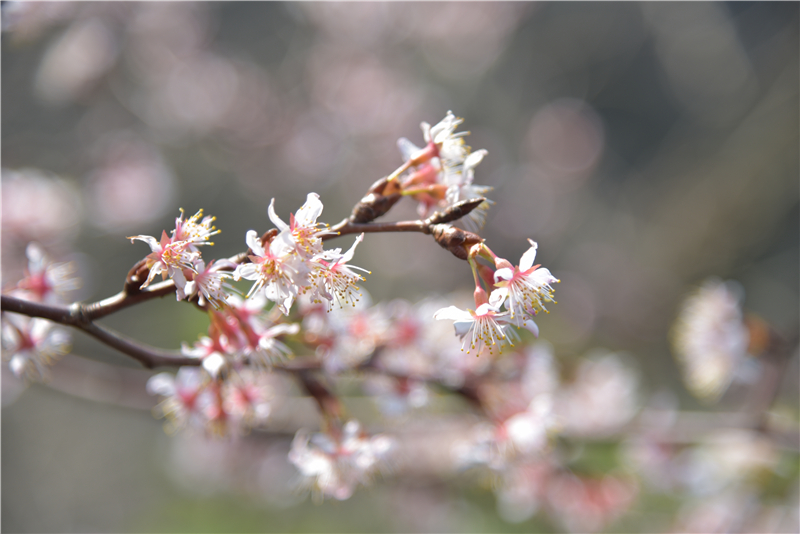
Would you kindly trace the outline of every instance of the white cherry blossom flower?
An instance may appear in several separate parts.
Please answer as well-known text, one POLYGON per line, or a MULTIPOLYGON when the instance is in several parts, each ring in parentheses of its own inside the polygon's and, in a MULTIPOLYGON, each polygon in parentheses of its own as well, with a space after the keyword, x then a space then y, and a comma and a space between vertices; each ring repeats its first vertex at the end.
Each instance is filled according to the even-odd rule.
POLYGON ((202 259, 198 259, 194 265, 195 272, 192 280, 188 282, 184 288, 177 288, 183 295, 179 295, 179 300, 183 300, 184 296, 190 297, 197 293, 199 297, 199 303, 202 307, 207 302, 211 304, 214 308, 219 309, 227 300, 233 288, 224 281, 232 277, 232 273, 223 271, 218 271, 213 269, 214 260, 207 267, 202 259))
POLYGON ((536 242, 529 239, 531 246, 523 255, 518 267, 511 267, 507 261, 503 260, 497 262, 499 268, 495 272, 494 276, 496 289, 492 292, 492 297, 505 302, 505 306, 509 311, 516 325, 526 327, 528 323, 533 325, 532 331, 538 331, 532 319, 540 310, 545 310, 544 302, 553 302, 553 289, 551 284, 559 282, 548 270, 533 264, 538 246, 536 242))
POLYGON ((194 247, 204 245, 213 245, 214 243, 208 241, 209 237, 221 233, 212 225, 216 217, 208 216, 203 217, 203 210, 201 209, 194 215, 183 221, 184 209, 180 209, 181 215, 176 220, 175 228, 172 232, 172 241, 177 242, 184 241, 189 243, 192 250, 198 250, 194 247))
MULTIPOLYGON (((517 335, 514 331, 508 329, 510 319, 507 313, 501 313, 498 306, 490 302, 481 304, 476 310, 465 310, 452 306, 438 310, 434 315, 434 319, 439 320, 447 319, 453 320, 456 334, 462 341, 462 351, 469 342, 468 353, 475 350, 479 356, 484 348, 488 348, 489 352, 493 353, 496 346, 500 352, 506 343, 513 346, 511 337, 517 335)), ((537 329, 533 334, 539 334, 537 329)))
POLYGON ((356 247, 364 238, 363 232, 357 238, 349 250, 342 255, 340 248, 326 251, 314 258, 314 269, 311 274, 312 286, 312 299, 318 300, 321 296, 329 301, 329 311, 333 306, 334 302, 338 301, 340 308, 349 303, 354 308, 362 294, 357 283, 364 280, 362 276, 352 271, 352 268, 369 273, 366 269, 346 264, 353 258, 356 247))
POLYGON ((281 311, 287 315, 302 286, 306 285, 305 279, 307 272, 302 272, 296 260, 291 254, 294 250, 294 244, 289 238, 288 234, 283 232, 274 238, 266 250, 262 245, 257 233, 251 229, 246 235, 246 243, 255 254, 249 257, 252 263, 239 265, 234 273, 234 280, 242 278, 255 281, 247 295, 247 298, 263 288, 266 298, 276 303, 281 311))
POLYGON ((210 402, 207 387, 209 383, 209 375, 204 369, 197 367, 181 367, 175 375, 166 372, 155 375, 148 380, 147 387, 148 394, 162 396, 162 400, 153 411, 161 417, 167 417, 168 423, 165 427, 167 431, 171 433, 188 425, 195 427, 203 427, 207 421, 206 409, 210 402))
POLYGON ((323 223, 316 223, 323 210, 323 205, 317 193, 309 193, 304 204, 295 214, 291 214, 289 225, 279 218, 274 209, 274 199, 269 203, 268 214, 271 221, 281 233, 288 232, 291 240, 295 245, 295 250, 302 258, 307 259, 322 252, 322 243, 320 236, 326 234, 327 225, 323 223))
MULTIPOLYGON (((489 186, 482 186, 473 184, 475 167, 479 164, 489 151, 482 149, 471 153, 467 156, 462 165, 451 169, 447 169, 445 173, 444 182, 448 186, 446 196, 447 205, 451 206, 462 201, 485 197, 493 188, 489 186)), ((480 230, 485 223, 488 210, 494 202, 488 199, 468 214, 464 220, 466 228, 474 232, 480 230)))
POLYGON ((147 279, 141 287, 147 287, 159 273, 164 278, 168 275, 179 289, 184 290, 186 283, 186 279, 182 269, 194 270, 193 264, 199 257, 199 253, 191 249, 189 241, 172 241, 164 230, 160 242, 151 236, 140 235, 128 237, 131 241, 138 240, 143 241, 149 245, 152 251, 146 258, 146 264, 150 271, 147 279))

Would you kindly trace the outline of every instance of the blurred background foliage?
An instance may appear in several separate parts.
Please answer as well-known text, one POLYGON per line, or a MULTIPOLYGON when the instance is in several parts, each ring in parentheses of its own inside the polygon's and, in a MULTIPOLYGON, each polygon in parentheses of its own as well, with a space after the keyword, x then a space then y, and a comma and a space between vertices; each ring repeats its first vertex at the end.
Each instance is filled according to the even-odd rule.
MULTIPOLYGON (((558 359, 566 363, 596 347, 632 354, 648 394, 671 391, 685 409, 699 406, 684 390, 669 350, 668 333, 682 297, 709 275, 741 282, 745 309, 762 317, 788 339, 797 339, 800 260, 798 226, 798 47, 797 3, 298 3, 252 2, 63 3, 5 2, 2 8, 2 256, 4 285, 21 277, 27 241, 40 241, 56 259, 77 261, 84 284, 76 298, 96 300, 117 292, 129 267, 149 251, 124 237, 169 229, 181 206, 190 214, 200 208, 217 217, 216 258, 243 251, 245 231, 271 228, 266 209, 272 197, 284 219, 314 190, 326 204, 322 219, 331 224, 345 218, 369 185, 402 163, 395 141, 402 135, 421 145, 420 121, 438 122, 450 108, 465 121, 471 147, 489 149, 475 182, 494 187, 492 209, 482 234, 497 254, 516 260, 531 238, 539 242, 538 260, 562 280, 551 314, 540 319, 541 337, 553 343, 558 359)), ((52 386, 109 402, 91 403, 40 385, 24 391, 4 374, 2 426, 2 525, 3 531, 74 532, 99 531, 547 531, 558 528, 540 517, 515 526, 499 519, 491 493, 463 479, 381 484, 342 503, 311 504, 248 491, 245 484, 194 482, 175 466, 175 444, 146 409, 152 403, 142 391, 106 391, 72 363, 52 386)), ((418 234, 368 236, 357 251, 356 264, 374 272, 364 285, 375 301, 404 297, 411 300, 471 287, 469 267, 418 234)), ((165 298, 110 317, 106 324, 161 347, 175 348, 207 329, 207 317, 165 298)), ((643 499, 617 529, 641 531, 666 520, 676 508, 665 496, 643 499)), ((74 353, 134 370, 136 364, 76 334, 74 353)), ((402 203, 389 215, 393 219, 416 218, 414 205, 402 203)), ((797 405, 796 383, 784 386, 782 402, 797 405)), ((601 465, 614 455, 601 448, 585 457, 601 465)), ((286 447, 269 442, 277 457, 285 455, 286 447)), ((798 375, 796 355, 787 376, 798 375)))

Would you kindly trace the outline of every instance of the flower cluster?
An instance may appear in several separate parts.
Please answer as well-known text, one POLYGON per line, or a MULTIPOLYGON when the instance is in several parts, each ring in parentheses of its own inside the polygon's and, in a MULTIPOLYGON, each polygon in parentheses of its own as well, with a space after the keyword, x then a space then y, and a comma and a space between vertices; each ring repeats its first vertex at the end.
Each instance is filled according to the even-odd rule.
POLYGON ((183 428, 203 429, 213 434, 222 435, 234 430, 240 432, 263 424, 271 413, 273 400, 277 395, 277 383, 272 375, 254 372, 249 369, 243 369, 232 373, 224 380, 220 380, 202 368, 192 367, 181 367, 176 375, 169 373, 160 373, 150 378, 146 388, 151 395, 159 395, 162 399, 153 412, 159 417, 167 417, 166 430, 171 433, 183 428))
POLYGON ((183 210, 177 220, 170 236, 163 230, 160 241, 151 236, 141 235, 129 237, 132 241, 139 240, 148 244, 152 252, 145 259, 145 264, 149 271, 148 277, 141 287, 146 288, 159 273, 163 279, 168 276, 175 282, 177 299, 181 300, 197 296, 201 305, 207 302, 216 308, 221 307, 228 297, 230 288, 224 280, 230 277, 229 273, 214 268, 213 261, 206 265, 198 247, 205 245, 214 245, 207 240, 220 232, 213 225, 215 218, 210 216, 203 217, 202 210, 185 220, 183 210))
POLYGON ((359 236, 348 251, 342 255, 341 249, 323 250, 321 237, 327 233, 327 226, 316 221, 324 208, 317 193, 310 193, 305 203, 295 214, 291 215, 289 225, 280 219, 274 211, 274 198, 269 207, 269 217, 279 231, 276 235, 268 236, 265 243, 253 229, 247 233, 246 242, 252 253, 249 257, 251 263, 238 266, 234 274, 235 279, 243 278, 255 282, 248 293, 248 297, 262 290, 266 298, 276 303, 279 308, 286 316, 299 295, 307 294, 315 301, 327 300, 331 305, 337 301, 341 307, 345 304, 354 305, 360 295, 357 283, 364 279, 352 269, 365 270, 348 264, 363 236, 359 236))
POLYGON ((243 299, 234 294, 227 298, 227 305, 219 310, 209 310, 210 324, 207 336, 203 336, 191 347, 184 345, 182 351, 185 355, 202 360, 202 366, 216 378, 230 367, 241 368, 249 364, 255 367, 270 368, 276 363, 284 360, 292 354, 290 348, 279 340, 279 336, 297 334, 300 328, 298 324, 281 323, 270 319, 275 314, 267 314, 263 312, 267 300, 261 295, 248 299, 243 299))
MULTIPOLYGON (((408 168, 409 172, 400 184, 403 195, 409 196, 418 202, 418 212, 421 217, 427 217, 434 208, 446 209, 459 202, 483 197, 493 188, 473 184, 475 168, 488 153, 485 148, 471 153, 463 138, 469 132, 454 132, 464 120, 456 117, 449 110, 446 117, 433 127, 425 121, 421 125, 426 146, 420 148, 404 137, 398 140, 398 147, 406 163, 403 168, 408 168)), ((493 201, 487 199, 467 216, 465 223, 468 229, 475 231, 483 227, 488 210, 493 201)))
POLYGON ((505 344, 512 345, 517 333, 508 327, 525 328, 538 337, 538 327, 532 318, 540 311, 545 310, 544 303, 553 301, 553 289, 551 284, 559 282, 547 269, 533 264, 538 246, 536 242, 529 240, 531 247, 523 255, 518 266, 513 266, 508 260, 498 257, 484 244, 477 245, 470 253, 470 261, 475 279, 475 309, 465 310, 452 306, 437 311, 433 318, 453 320, 457 336, 463 339, 462 348, 467 347, 467 352, 475 351, 479 355, 485 348, 492 354, 496 346, 500 351, 505 344), (495 270, 474 261, 477 255, 483 255, 494 263, 495 270), (488 296, 481 282, 493 290, 488 296))
MULTIPOLYGON (((24 378, 29 381, 37 381, 45 379, 47 375, 47 369, 55 360, 70 350, 70 337, 66 330, 45 319, 29 317, 12 313, 3 312, 2 331, 2 341, 3 359, 9 361, 9 367, 15 376, 24 378)), ((28 264, 24 278, 8 291, 10 295, 36 302, 57 304, 64 302, 67 293, 79 287, 79 280, 71 277, 75 269, 72 263, 52 263, 38 243, 30 243, 26 249, 28 264)))

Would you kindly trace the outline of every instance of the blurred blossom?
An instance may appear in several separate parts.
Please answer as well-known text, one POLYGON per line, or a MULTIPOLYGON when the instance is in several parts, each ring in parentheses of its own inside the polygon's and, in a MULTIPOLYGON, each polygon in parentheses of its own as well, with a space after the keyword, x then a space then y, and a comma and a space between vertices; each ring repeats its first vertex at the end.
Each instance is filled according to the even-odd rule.
POLYGON ((59 103, 77 99, 88 89, 109 69, 113 66, 117 55, 117 41, 112 30, 102 19, 96 18, 75 20, 61 38, 51 45, 43 58, 36 76, 35 87, 37 95, 48 102, 59 103))
POLYGON ((70 335, 65 329, 45 319, 33 318, 12 313, 4 313, 2 324, 2 348, 3 360, 9 362, 9 367, 13 374, 28 381, 42 381, 48 378, 48 367, 70 350, 70 335))
POLYGON ((696 495, 711 495, 741 481, 750 481, 758 479, 760 475, 773 470, 779 459, 779 454, 769 439, 754 432, 745 430, 730 429, 718 431, 709 435, 698 446, 684 450, 676 460, 676 465, 680 471, 683 483, 696 495))
POLYGON ((176 187, 175 178, 155 147, 126 132, 121 132, 102 140, 96 148, 100 162, 98 167, 90 174, 87 201, 91 215, 90 222, 96 227, 112 232, 122 232, 140 227, 145 223, 162 217, 173 205, 176 187))
POLYGON ((723 282, 717 279, 709 279, 684 301, 672 331, 673 351, 683 373, 684 381, 690 392, 700 398, 715 401, 722 395, 744 363, 747 353, 749 335, 743 320, 741 308, 742 287, 733 282, 723 282))
POLYGON ((338 500, 345 500, 351 497, 357 485, 368 485, 375 475, 388 469, 391 450, 394 448, 394 440, 384 435, 368 436, 357 421, 348 421, 337 436, 319 433, 310 436, 304 431, 299 431, 292 444, 289 459, 298 469, 302 477, 302 485, 311 489, 315 497, 332 497, 338 500))
POLYGON ((577 436, 602 436, 617 431, 633 417, 638 409, 637 391, 638 387, 638 375, 624 361, 619 355, 611 353, 603 355, 591 355, 579 364, 574 380, 559 392, 557 403, 557 413, 566 433, 577 436))
POLYGON ((25 277, 15 285, 12 294, 25 299, 48 303, 67 302, 66 297, 68 293, 80 287, 80 280, 71 276, 76 271, 76 266, 72 263, 52 263, 41 246, 32 242, 26 249, 26 254, 28 261, 28 266, 25 272, 25 277))
POLYGON ((35 169, 9 170, 2 169, 2 232, 4 253, 12 247, 35 241, 48 245, 57 242, 61 244, 72 241, 77 233, 80 210, 80 201, 71 183, 55 176, 35 169))

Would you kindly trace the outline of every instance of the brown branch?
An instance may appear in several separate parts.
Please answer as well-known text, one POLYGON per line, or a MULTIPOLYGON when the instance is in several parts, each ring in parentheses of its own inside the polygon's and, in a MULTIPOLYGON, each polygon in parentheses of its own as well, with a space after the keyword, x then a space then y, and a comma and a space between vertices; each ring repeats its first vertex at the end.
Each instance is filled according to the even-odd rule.
POLYGON ((109 328, 93 322, 85 313, 85 306, 79 303, 75 303, 69 306, 34 302, 3 294, 0 298, 0 309, 29 316, 42 318, 79 329, 94 337, 105 344, 135 359, 148 368, 167 366, 180 366, 184 365, 195 366, 202 364, 200 360, 183 356, 179 351, 167 351, 141 343, 109 328))

